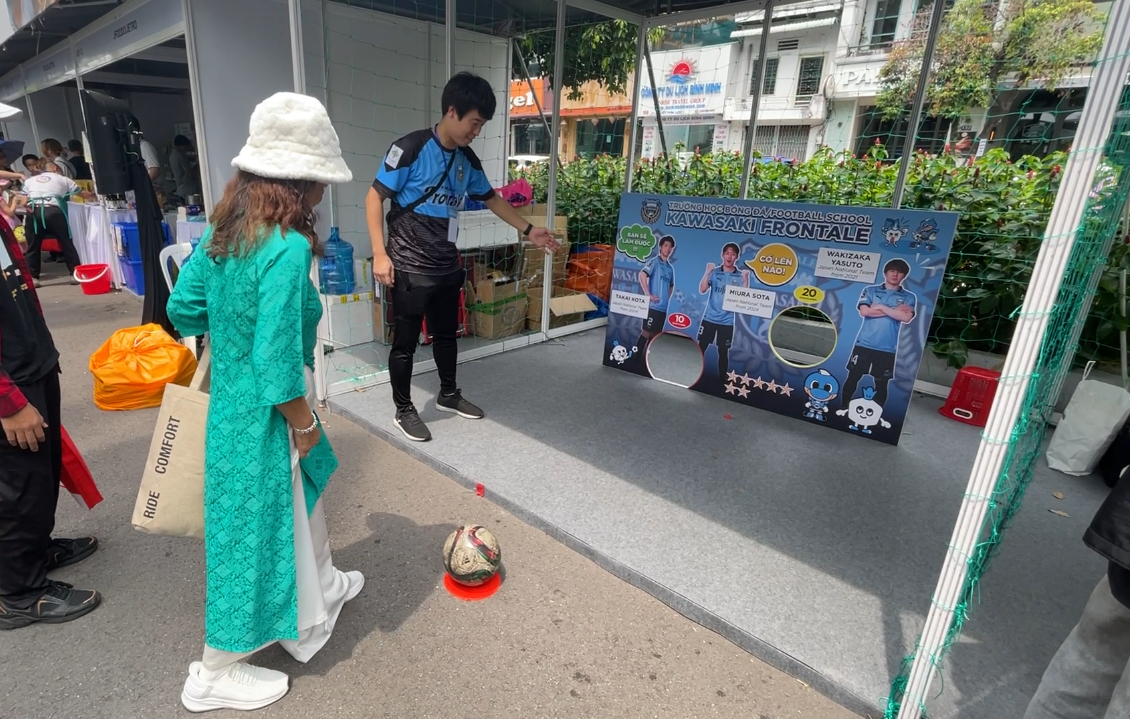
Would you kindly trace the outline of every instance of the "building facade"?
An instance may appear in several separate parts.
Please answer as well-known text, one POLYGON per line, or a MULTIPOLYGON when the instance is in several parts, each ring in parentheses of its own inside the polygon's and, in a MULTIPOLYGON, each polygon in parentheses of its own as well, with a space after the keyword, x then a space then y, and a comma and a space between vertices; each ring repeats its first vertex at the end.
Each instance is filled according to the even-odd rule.
MULTIPOLYGON (((562 126, 560 141, 562 159, 567 162, 577 158, 590 158, 600 154, 625 155, 626 151, 627 124, 631 113, 631 97, 612 93, 595 82, 584 84, 578 99, 562 98, 561 109, 562 126)), ((554 99, 548 82, 542 78, 535 78, 528 82, 524 80, 512 80, 510 87, 511 157, 548 157, 550 150, 549 135, 546 122, 551 112, 554 99)), ((634 78, 629 78, 629 87, 634 83, 634 78)))
MULTIPOLYGON (((908 128, 906 116, 894 121, 883 120, 874 109, 880 88, 880 75, 893 44, 910 36, 916 13, 930 4, 921 0, 844 0, 841 21, 842 30, 827 91, 829 106, 824 143, 837 150, 846 149, 861 154, 877 141, 887 144, 895 157, 901 156, 908 128)), ((1082 67, 1076 76, 1066 79, 1054 93, 1040 87, 1038 81, 1021 87, 1005 80, 991 113, 987 108, 970 108, 965 116, 954 120, 924 116, 914 141, 914 149, 937 153, 949 149, 975 155, 997 147, 1004 147, 1014 159, 1027 154, 1042 155, 1070 147, 1089 83, 1089 70, 1082 67)), ((1104 13, 1110 2, 1096 2, 1096 8, 1104 13)))
MULTIPOLYGON (((764 157, 803 161, 820 146, 862 154, 878 141, 886 145, 892 157, 901 156, 908 131, 906 116, 887 122, 876 111, 881 71, 894 44, 909 37, 916 17, 929 0, 802 0, 778 6, 774 9, 753 147, 764 157)), ((700 153, 742 150, 749 119, 764 17, 761 11, 710 21, 710 32, 672 31, 651 51, 651 68, 639 67, 641 82, 627 84, 639 91, 640 139, 635 152, 647 159, 664 152, 700 153)), ((916 134, 914 149, 935 153, 952 150, 973 155, 1003 146, 1015 157, 1067 149, 1074 135, 1090 76, 1084 69, 1052 93, 1035 86, 1004 86, 991 113, 986 108, 970 108, 966 115, 954 120, 924 116, 916 134)), ((583 99, 563 102, 562 155, 567 159, 604 152, 625 153, 632 98, 611 95, 594 85, 583 89, 583 99)), ((546 114, 553 99, 544 80, 533 80, 533 86, 517 80, 511 90, 512 154, 548 154, 548 135, 532 104, 536 94, 546 114)), ((1109 1, 1095 4, 1101 10, 1109 1)))

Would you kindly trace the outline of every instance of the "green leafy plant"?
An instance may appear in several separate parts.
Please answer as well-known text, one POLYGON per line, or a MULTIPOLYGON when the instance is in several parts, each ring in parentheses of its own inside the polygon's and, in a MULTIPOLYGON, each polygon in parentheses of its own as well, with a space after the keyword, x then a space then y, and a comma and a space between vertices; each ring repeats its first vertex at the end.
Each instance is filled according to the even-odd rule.
MULTIPOLYGON (((1058 188, 1066 156, 1061 153, 1010 162, 1006 150, 995 149, 968 165, 949 155, 935 157, 917 153, 909 169, 905 207, 960 212, 959 224, 929 335, 931 350, 956 368, 964 365, 971 350, 998 353, 1007 350, 1058 188)), ((897 172, 883 145, 875 144, 861 157, 820 147, 808 161, 792 164, 777 162, 753 164, 749 196, 754 199, 847 206, 889 207, 897 172)), ((626 169, 625 158, 605 156, 571 162, 558 170, 556 214, 567 216, 570 241, 576 244, 615 244, 626 169)), ((645 194, 727 197, 738 197, 743 162, 737 153, 695 154, 682 162, 675 154, 637 163, 633 190, 645 194)), ((1118 332, 1127 325, 1119 310, 1119 271, 1130 267, 1130 245, 1118 242, 1102 275, 1092 309, 1081 339, 1078 358, 1117 362, 1118 332)), ((535 202, 545 203, 548 189, 547 165, 543 163, 522 174, 534 187, 535 202)))
MULTIPOLYGON (((1002 81, 1009 77, 1020 87, 1033 80, 1052 91, 1070 74, 1093 60, 1102 43, 1101 15, 1090 0, 962 0, 957 0, 945 14, 937 40, 926 98, 927 115, 956 119, 972 108, 991 108, 997 100, 1002 81)), ((910 37, 894 45, 880 74, 880 91, 876 104, 883 118, 890 120, 905 114, 915 94, 933 7, 933 3, 923 6, 915 18, 910 37)))

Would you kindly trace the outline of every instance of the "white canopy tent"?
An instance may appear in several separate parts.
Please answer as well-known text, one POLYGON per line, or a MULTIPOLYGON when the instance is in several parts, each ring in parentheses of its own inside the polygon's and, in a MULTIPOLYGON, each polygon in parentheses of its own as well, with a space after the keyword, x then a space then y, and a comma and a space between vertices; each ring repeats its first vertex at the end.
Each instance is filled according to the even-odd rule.
MULTIPOLYGON (((463 6, 455 0, 435 1, 430 18, 403 22, 394 3, 347 7, 323 0, 130 0, 0 78, 0 102, 25 104, 31 132, 38 142, 39 102, 26 102, 31 94, 73 79, 79 85, 108 65, 183 35, 206 205, 212 207, 231 173, 230 163, 245 138, 247 121, 255 104, 277 91, 288 90, 314 95, 325 102, 338 126, 346 158, 373 158, 391 129, 432 116, 437 89, 457 69, 490 67, 501 76, 500 94, 510 79, 509 31, 491 31, 460 14, 463 6), (391 45, 399 33, 441 44, 442 56, 401 57, 403 76, 421 79, 423 89, 410 107, 391 105, 362 121, 335 103, 336 72, 328 36, 336 27, 334 43, 349 44, 351 23, 391 45)), ((1004 369, 997 400, 983 438, 934 597, 922 599, 931 606, 915 659, 888 710, 895 717, 913 719, 922 712, 962 593, 969 583, 969 559, 982 539, 991 495, 1005 468, 1018 430, 1041 431, 1049 418, 1020 416, 1047 333, 1049 311, 1057 298, 1097 167, 1130 66, 1130 4, 1115 2, 1076 144, 1069 162, 1004 369)), ((546 223, 552 229, 556 213, 558 146, 566 13, 571 10, 628 21, 638 26, 637 67, 652 75, 646 32, 649 28, 732 13, 764 11, 765 22, 771 25, 774 2, 767 0, 725 3, 671 2, 660 4, 634 0, 540 0, 529 4, 495 4, 523 19, 523 29, 551 26, 556 30, 557 64, 553 69, 552 139, 546 223)), ((548 294, 543 297, 543 331, 461 355, 463 362, 601 325, 603 319, 551 329, 548 294)), ((359 227, 357 189, 352 184, 327 195, 324 226, 359 227)), ((483 154, 495 183, 505 179, 506 144, 500 136, 483 140, 494 149, 483 154)), ((318 345, 319 398, 326 398, 324 358, 318 345)), ((631 133, 634 148, 641 93, 633 94, 631 133)), ((353 43, 348 51, 372 54, 373 44, 353 43)), ((754 83, 752 126, 756 125, 758 83, 754 83)), ((367 187, 362 166, 354 166, 360 188, 367 187)), ((627 187, 631 187, 634 160, 629 153, 627 187)), ((760 60, 764 64, 767 32, 762 32, 760 60)), ((748 177, 752 154, 747 140, 745 173, 748 177)), ((498 18, 498 8, 482 14, 498 18)), ((15 122, 18 114, 0 121, 15 122)))

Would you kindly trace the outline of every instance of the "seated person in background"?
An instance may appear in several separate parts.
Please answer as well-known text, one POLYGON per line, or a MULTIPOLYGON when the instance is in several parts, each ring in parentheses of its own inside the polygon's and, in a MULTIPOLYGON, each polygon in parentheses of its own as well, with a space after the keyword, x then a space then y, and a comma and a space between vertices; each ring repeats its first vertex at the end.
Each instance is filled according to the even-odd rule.
POLYGON ((42 141, 41 148, 44 158, 48 161, 54 162, 58 167, 58 174, 68 178, 73 179, 75 175, 75 169, 66 158, 64 149, 61 143, 57 139, 49 138, 42 141))
POLYGON ((75 182, 59 173, 59 167, 54 161, 44 164, 44 172, 28 180, 25 186, 29 210, 24 221, 26 240, 28 245, 27 264, 33 279, 39 280, 41 261, 41 246, 43 238, 52 237, 58 241, 63 251, 63 258, 71 275, 80 263, 80 258, 71 236, 66 214, 64 210, 66 199, 76 194, 90 200, 96 199, 94 193, 81 191, 75 182))
POLYGON ((25 168, 28 176, 40 175, 42 162, 40 158, 33 154, 26 154, 20 159, 25 168))
POLYGON ((69 160, 74 170, 74 180, 91 180, 93 179, 90 167, 84 156, 84 148, 82 142, 75 139, 68 141, 69 160))

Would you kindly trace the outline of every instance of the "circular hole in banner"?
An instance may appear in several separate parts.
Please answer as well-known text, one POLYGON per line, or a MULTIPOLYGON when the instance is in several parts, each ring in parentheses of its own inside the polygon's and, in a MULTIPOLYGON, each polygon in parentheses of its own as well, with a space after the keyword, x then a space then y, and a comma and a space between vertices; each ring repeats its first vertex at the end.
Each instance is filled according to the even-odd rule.
POLYGON ((837 328, 829 316, 819 308, 808 306, 795 306, 786 309, 777 315, 771 322, 768 335, 771 349, 780 360, 794 367, 803 368, 815 367, 825 362, 834 352, 838 337, 837 328))
POLYGON ((648 369, 653 378, 682 387, 690 387, 698 382, 703 372, 704 362, 703 354, 697 343, 688 336, 678 333, 664 332, 657 336, 649 343, 646 356, 648 369))

